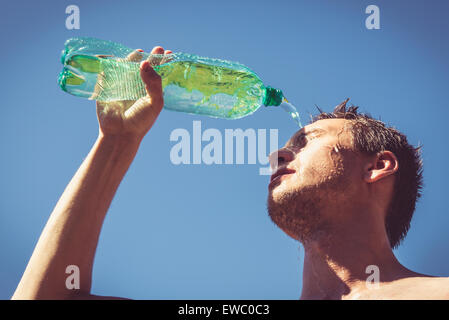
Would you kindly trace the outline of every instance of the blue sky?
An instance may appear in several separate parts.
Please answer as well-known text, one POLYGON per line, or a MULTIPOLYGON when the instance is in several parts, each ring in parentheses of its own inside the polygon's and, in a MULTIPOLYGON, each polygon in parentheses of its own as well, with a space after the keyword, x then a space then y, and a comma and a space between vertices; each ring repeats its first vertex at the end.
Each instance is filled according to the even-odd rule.
MULTIPOLYGON (((62 66, 59 59, 65 39, 76 36, 89 36, 119 42, 129 47, 150 50, 155 44, 177 51, 241 62, 256 72, 265 83, 282 89, 289 100, 297 106, 304 120, 315 113, 315 104, 328 111, 347 97, 364 111, 403 131, 414 145, 423 145, 425 187, 406 240, 395 253, 400 261, 413 271, 449 277, 449 213, 447 207, 447 131, 449 91, 448 1, 440 1, 340 1, 77 1, 12 1, 3 3, 0 14, 2 115, 0 119, 0 193, 0 299, 9 299, 18 283, 41 232, 57 200, 95 141, 98 129, 94 102, 69 95, 58 88, 56 80, 62 66), (365 9, 370 3, 380 7, 380 30, 367 30, 365 9), (80 6, 80 30, 67 30, 65 8, 72 4, 80 6)), ((274 108, 262 108, 248 118, 230 121, 178 113, 165 110, 145 139, 112 204, 103 227, 95 261, 92 292, 96 294, 121 296, 137 299, 298 299, 301 290, 303 250, 299 243, 287 237, 270 220, 266 211, 268 176, 258 175, 260 165, 174 165, 170 160, 170 151, 174 144, 169 138, 174 129, 183 128, 192 133, 193 120, 201 120, 203 130, 216 127, 223 135, 226 129, 278 129, 280 146, 296 131, 295 125, 284 112, 274 108)))

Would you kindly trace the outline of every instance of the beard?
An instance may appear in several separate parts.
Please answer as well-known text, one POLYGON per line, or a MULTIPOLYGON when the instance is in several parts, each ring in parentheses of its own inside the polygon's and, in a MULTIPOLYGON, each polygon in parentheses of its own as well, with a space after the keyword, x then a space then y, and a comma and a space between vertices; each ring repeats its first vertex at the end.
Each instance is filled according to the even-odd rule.
POLYGON ((326 214, 332 211, 332 207, 339 202, 344 201, 345 195, 348 185, 348 181, 344 175, 340 167, 318 183, 305 186, 300 186, 281 192, 275 193, 274 189, 269 193, 267 203, 267 210, 272 221, 288 235, 304 244, 306 241, 311 241, 324 234, 329 234, 331 227, 331 221, 326 214))

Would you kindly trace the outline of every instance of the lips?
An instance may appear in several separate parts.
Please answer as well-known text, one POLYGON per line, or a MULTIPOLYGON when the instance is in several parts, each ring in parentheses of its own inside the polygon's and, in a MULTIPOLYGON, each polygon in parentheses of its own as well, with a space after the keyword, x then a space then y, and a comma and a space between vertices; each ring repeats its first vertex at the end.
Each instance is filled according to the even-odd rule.
POLYGON ((274 181, 275 179, 279 177, 287 174, 291 174, 296 172, 295 170, 284 167, 279 169, 272 175, 270 179, 270 183, 274 181))

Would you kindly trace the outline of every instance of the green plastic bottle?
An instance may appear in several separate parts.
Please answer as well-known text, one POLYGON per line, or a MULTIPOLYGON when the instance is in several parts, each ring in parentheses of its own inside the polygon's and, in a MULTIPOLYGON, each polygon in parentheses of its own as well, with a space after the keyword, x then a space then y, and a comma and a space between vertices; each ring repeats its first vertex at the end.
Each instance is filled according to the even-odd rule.
MULTIPOLYGON (((244 65, 234 62, 201 57, 194 55, 182 53, 175 53, 167 55, 152 55, 151 59, 159 59, 160 64, 152 67, 161 76, 164 94, 164 108, 172 110, 220 118, 235 119, 246 116, 256 111, 261 105, 270 106, 278 106, 282 104, 284 109, 299 123, 299 116, 294 107, 288 104, 281 91, 264 85, 257 75, 244 65)), ((144 85, 140 78, 139 63, 125 60, 134 50, 117 43, 91 38, 72 38, 66 41, 61 60, 64 66, 58 80, 60 87, 65 91, 73 95, 101 101, 136 100, 146 94, 144 85)), ((142 61, 150 57, 149 53, 142 53, 142 61)))

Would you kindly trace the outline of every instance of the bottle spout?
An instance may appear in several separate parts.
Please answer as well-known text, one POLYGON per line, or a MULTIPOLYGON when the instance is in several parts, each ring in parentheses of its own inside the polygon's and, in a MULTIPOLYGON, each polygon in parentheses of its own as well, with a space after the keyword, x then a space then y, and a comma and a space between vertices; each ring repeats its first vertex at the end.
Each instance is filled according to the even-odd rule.
POLYGON ((283 102, 284 98, 283 94, 281 90, 270 87, 266 87, 265 89, 265 93, 263 101, 263 105, 266 106, 278 106, 283 102))

